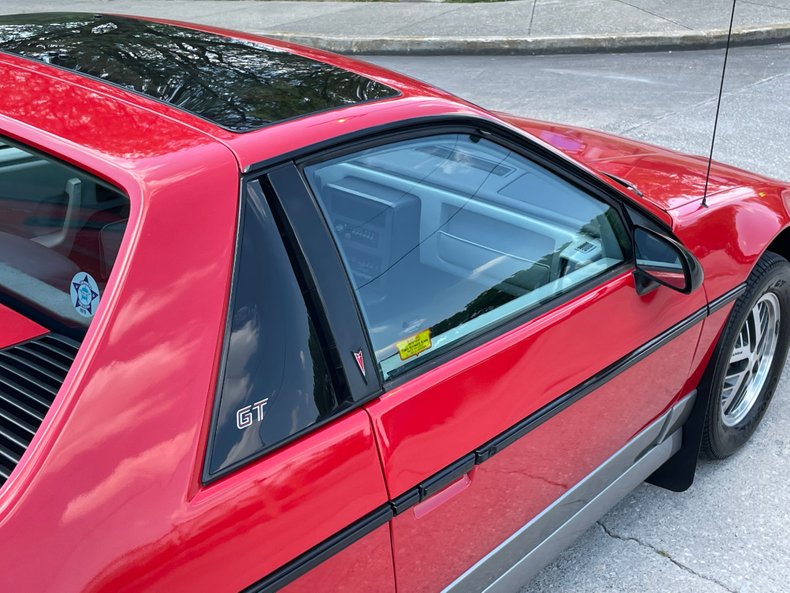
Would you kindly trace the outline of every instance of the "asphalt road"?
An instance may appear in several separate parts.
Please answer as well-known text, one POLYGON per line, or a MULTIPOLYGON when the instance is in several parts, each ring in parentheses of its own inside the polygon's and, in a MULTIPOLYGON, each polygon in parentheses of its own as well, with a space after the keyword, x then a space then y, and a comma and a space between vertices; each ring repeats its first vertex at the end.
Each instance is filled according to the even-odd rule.
MULTIPOLYGON (((790 495, 787 476, 790 472, 790 374, 786 369, 772 405, 758 431, 745 449, 724 462, 703 462, 691 490, 679 495, 645 484, 630 495, 525 588, 521 593, 687 593, 785 593, 790 590, 790 495)), ((723 59, 723 50, 646 54, 522 57, 372 57, 366 59, 432 83, 486 107, 542 119, 566 122, 609 131, 690 152, 708 154, 723 59)), ((735 49, 730 52, 714 158, 790 181, 790 152, 787 147, 790 125, 790 45, 735 49)))
MULTIPOLYGON (((709 154, 724 55, 723 49, 706 51, 603 55, 416 57, 375 56, 364 59, 424 80, 488 108, 541 119, 575 124, 611 132, 698 154, 709 154)), ((760 47, 735 48, 730 51, 715 147, 714 158, 774 177, 790 180, 790 158, 787 147, 790 131, 790 44, 760 47)))

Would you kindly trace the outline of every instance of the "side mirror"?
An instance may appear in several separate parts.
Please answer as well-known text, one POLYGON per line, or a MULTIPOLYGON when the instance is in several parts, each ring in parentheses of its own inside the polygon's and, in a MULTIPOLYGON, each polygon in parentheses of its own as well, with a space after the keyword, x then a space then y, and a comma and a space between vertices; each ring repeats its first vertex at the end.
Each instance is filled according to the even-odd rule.
POLYGON ((655 288, 657 283, 686 294, 693 292, 702 284, 703 278, 702 267, 694 256, 682 245, 673 239, 658 232, 640 227, 636 227, 633 235, 636 258, 636 270, 635 274, 637 291, 640 295, 649 292, 655 288))

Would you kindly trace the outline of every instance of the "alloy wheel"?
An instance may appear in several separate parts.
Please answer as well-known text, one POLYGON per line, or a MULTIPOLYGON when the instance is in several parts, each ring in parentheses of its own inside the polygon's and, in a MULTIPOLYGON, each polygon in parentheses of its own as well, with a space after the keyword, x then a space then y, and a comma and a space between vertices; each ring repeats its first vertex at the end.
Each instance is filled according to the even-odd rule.
POLYGON ((771 292, 766 292, 753 306, 742 325, 735 343, 730 359, 721 394, 721 413, 723 424, 731 428, 742 422, 752 409, 767 380, 779 339, 780 305, 777 296, 771 292))

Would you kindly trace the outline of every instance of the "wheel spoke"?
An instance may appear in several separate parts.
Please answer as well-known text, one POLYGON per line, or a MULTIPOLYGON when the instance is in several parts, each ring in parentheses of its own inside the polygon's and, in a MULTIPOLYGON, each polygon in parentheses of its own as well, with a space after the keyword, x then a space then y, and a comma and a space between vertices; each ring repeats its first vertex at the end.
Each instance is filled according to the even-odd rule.
POLYGON ((722 409, 726 415, 733 406, 733 404, 738 402, 740 393, 743 391, 743 387, 748 383, 747 378, 750 374, 748 369, 728 375, 725 379, 724 384, 724 388, 722 392, 722 409))
POLYGON ((752 355, 748 342, 743 339, 743 333, 738 339, 735 347, 733 351, 730 360, 730 364, 750 359, 752 355))
POLYGON ((769 343, 771 343, 773 339, 773 329, 769 326, 771 326, 772 317, 767 304, 761 303, 759 324, 760 326, 760 337, 758 345, 756 348, 757 358, 758 359, 762 357, 769 343))
POLYGON ((747 323, 750 329, 750 344, 752 352, 756 353, 763 339, 764 334, 760 312, 762 308, 759 303, 750 313, 749 319, 747 323))

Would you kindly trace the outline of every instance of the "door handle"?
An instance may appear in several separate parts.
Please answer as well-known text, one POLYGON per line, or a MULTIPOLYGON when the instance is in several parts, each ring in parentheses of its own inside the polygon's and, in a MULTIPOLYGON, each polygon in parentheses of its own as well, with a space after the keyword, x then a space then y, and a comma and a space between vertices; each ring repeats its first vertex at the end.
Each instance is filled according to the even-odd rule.
POLYGON ((471 486, 473 478, 477 468, 473 467, 472 469, 429 497, 424 500, 413 507, 413 511, 415 518, 420 519, 442 505, 448 502, 461 494, 471 486))

